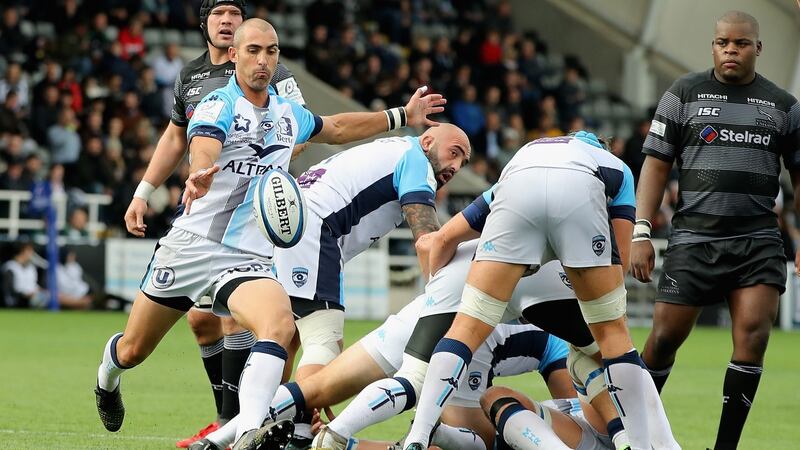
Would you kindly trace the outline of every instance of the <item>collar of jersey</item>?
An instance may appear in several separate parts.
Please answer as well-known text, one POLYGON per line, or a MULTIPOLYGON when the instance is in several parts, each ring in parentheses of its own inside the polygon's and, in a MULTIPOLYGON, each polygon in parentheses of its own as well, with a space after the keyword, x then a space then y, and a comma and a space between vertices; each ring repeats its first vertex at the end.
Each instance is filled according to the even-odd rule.
POLYGON ((419 136, 405 136, 405 139, 409 141, 412 145, 412 147, 414 147, 424 154, 425 154, 424 150, 421 145, 419 136))
MULTIPOLYGON (((245 95, 243 91, 238 84, 235 74, 230 77, 228 82, 228 86, 239 96, 243 97, 246 99, 245 95)), ((261 106, 253 105, 259 108, 266 109, 269 107, 271 99, 272 94, 268 88, 267 92, 268 92, 267 102, 265 106, 261 106)))

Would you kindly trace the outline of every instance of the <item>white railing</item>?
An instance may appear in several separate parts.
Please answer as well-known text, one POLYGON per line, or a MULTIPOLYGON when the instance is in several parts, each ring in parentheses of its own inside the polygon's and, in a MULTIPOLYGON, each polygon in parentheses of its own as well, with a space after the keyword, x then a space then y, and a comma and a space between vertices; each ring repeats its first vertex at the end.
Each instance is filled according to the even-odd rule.
MULTIPOLYGON (((22 231, 36 231, 45 229, 44 221, 40 219, 28 219, 21 216, 23 204, 31 200, 32 192, 25 191, 0 190, 0 203, 7 202, 9 207, 8 217, 0 217, 0 230, 7 230, 8 239, 16 239, 22 231)), ((87 226, 90 236, 95 237, 106 229, 106 225, 99 220, 99 207, 111 204, 112 200, 111 196, 103 194, 82 194, 81 198, 88 210, 88 222, 87 226)), ((56 195, 53 199, 53 203, 56 209, 56 222, 58 229, 62 229, 67 220, 67 195, 56 195)))

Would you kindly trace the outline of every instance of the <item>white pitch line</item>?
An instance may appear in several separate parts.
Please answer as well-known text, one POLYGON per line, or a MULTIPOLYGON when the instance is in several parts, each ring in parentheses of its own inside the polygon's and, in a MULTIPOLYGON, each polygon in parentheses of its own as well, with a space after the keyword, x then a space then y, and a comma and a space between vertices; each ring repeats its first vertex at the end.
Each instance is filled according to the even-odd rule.
POLYGON ((40 431, 26 430, 0 429, 0 433, 11 434, 41 435, 58 436, 70 436, 94 438, 117 440, 162 441, 172 441, 180 438, 162 436, 134 436, 111 434, 87 433, 86 434, 82 433, 62 431, 40 431))

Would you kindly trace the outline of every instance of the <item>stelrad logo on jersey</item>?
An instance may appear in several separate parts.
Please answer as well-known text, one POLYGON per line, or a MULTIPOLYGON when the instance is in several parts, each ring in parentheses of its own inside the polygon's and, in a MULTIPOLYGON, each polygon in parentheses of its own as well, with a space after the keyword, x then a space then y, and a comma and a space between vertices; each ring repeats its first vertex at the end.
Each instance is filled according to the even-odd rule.
POLYGON ((771 134, 764 134, 747 131, 741 132, 737 132, 727 129, 722 128, 718 131, 709 124, 700 133, 700 138, 708 144, 710 144, 717 140, 724 142, 728 142, 752 144, 768 147, 771 140, 771 134))

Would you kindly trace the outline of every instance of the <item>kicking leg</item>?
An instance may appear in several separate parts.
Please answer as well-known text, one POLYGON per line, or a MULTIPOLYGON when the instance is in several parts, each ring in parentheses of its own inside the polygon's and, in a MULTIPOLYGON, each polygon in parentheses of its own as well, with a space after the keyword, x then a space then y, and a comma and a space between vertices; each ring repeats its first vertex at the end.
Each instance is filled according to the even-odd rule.
POLYGON ((140 291, 131 310, 124 332, 111 337, 104 348, 102 362, 98 369, 96 395, 96 400, 99 416, 108 431, 117 431, 121 427, 124 417, 124 409, 119 388, 119 380, 122 372, 143 362, 155 348, 168 331, 185 312, 156 303, 140 291))

